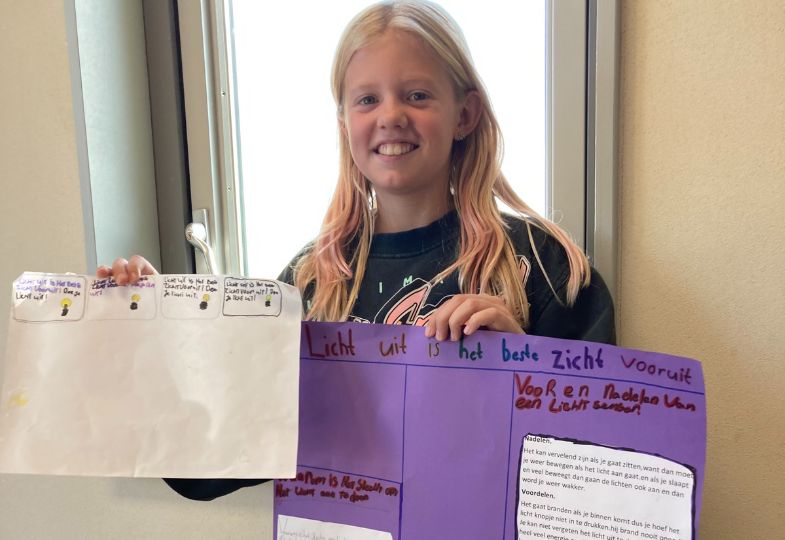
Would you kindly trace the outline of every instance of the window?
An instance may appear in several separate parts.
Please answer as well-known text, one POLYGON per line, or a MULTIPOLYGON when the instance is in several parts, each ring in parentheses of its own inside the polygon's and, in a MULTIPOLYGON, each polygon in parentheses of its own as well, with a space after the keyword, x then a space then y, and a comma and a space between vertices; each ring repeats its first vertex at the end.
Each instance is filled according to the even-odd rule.
MULTIPOLYGON (((209 230, 224 272, 274 277, 300 247, 316 235, 337 176, 337 128, 329 78, 333 52, 343 26, 368 2, 360 1, 280 3, 272 4, 241 0, 179 3, 184 81, 193 210, 205 208, 211 220, 209 230)), ((504 172, 524 200, 568 229, 592 256, 595 244, 612 248, 602 262, 595 256, 594 262, 612 285, 615 281, 613 231, 614 225, 615 67, 618 9, 613 0, 521 2, 486 0, 482 5, 464 0, 442 0, 442 4, 463 28, 480 75, 486 83, 505 137, 504 172), (609 182, 599 194, 594 178, 609 182)))
MULTIPOLYGON (((234 87, 237 100, 237 125, 240 150, 238 167, 242 180, 242 210, 245 226, 247 272, 254 276, 274 277, 303 245, 315 237, 334 188, 338 167, 336 110, 330 91, 330 70, 335 46, 346 23, 368 3, 364 1, 310 2, 307 17, 297 16, 304 9, 300 4, 254 2, 246 0, 233 0, 228 21, 234 49, 234 87), (297 19, 296 25, 280 24, 297 19), (285 230, 285 235, 270 233, 285 230)), ((446 0, 441 3, 462 26, 480 73, 488 87, 505 136, 506 149, 504 169, 517 191, 541 213, 545 206, 545 93, 544 72, 545 29, 544 2, 512 3, 502 0, 487 0, 482 11, 476 9, 476 2, 465 0, 446 0)))

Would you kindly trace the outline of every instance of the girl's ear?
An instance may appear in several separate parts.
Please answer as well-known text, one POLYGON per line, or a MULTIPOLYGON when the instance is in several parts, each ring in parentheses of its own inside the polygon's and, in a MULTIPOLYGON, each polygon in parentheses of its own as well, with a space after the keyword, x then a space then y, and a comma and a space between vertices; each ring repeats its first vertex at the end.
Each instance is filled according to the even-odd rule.
POLYGON ((456 128, 455 139, 460 140, 464 138, 474 130, 479 122, 484 109, 478 90, 472 90, 464 98, 460 112, 458 124, 456 128))
POLYGON ((339 111, 336 115, 339 128, 341 132, 345 137, 348 136, 347 131, 346 124, 343 115, 339 111))

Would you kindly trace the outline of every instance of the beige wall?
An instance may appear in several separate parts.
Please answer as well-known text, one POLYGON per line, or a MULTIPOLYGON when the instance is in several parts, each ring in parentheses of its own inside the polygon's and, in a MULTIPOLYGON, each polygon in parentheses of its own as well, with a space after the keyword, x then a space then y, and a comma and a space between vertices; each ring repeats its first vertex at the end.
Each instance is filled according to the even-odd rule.
POLYGON ((785 259, 785 4, 780 0, 735 0, 647 1, 623 2, 621 54, 621 135, 620 338, 623 345, 666 352, 702 359, 706 376, 709 442, 701 537, 707 539, 771 539, 785 536, 785 259))
POLYGON ((74 121, 71 102, 71 91, 63 7, 61 3, 39 1, 40 7, 31 7, 24 2, 4 1, 0 5, 0 198, 0 312, 4 315, 0 328, 0 343, 4 350, 6 327, 4 318, 10 308, 9 284, 23 271, 51 271, 53 263, 62 271, 85 272, 85 239, 74 121))

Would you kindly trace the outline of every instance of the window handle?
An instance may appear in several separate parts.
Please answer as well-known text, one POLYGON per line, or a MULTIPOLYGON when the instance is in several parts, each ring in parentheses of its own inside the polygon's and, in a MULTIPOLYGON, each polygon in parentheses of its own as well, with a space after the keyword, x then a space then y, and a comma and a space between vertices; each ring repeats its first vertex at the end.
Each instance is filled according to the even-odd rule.
POLYGON ((208 242, 207 228, 202 223, 194 222, 188 224, 185 229, 185 236, 188 242, 203 254, 208 272, 212 274, 220 274, 214 252, 208 242))

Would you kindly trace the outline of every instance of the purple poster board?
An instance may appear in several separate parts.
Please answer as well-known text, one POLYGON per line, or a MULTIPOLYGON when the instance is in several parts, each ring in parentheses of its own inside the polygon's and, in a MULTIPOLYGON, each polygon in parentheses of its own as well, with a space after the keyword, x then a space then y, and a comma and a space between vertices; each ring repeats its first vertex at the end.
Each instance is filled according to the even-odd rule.
POLYGON ((700 364, 695 360, 592 343, 480 331, 460 342, 438 342, 424 338, 423 328, 349 323, 303 323, 301 343, 300 426, 297 479, 275 482, 275 538, 468 539, 589 538, 612 540, 627 538, 696 539, 705 463, 706 431, 704 383, 700 364))

